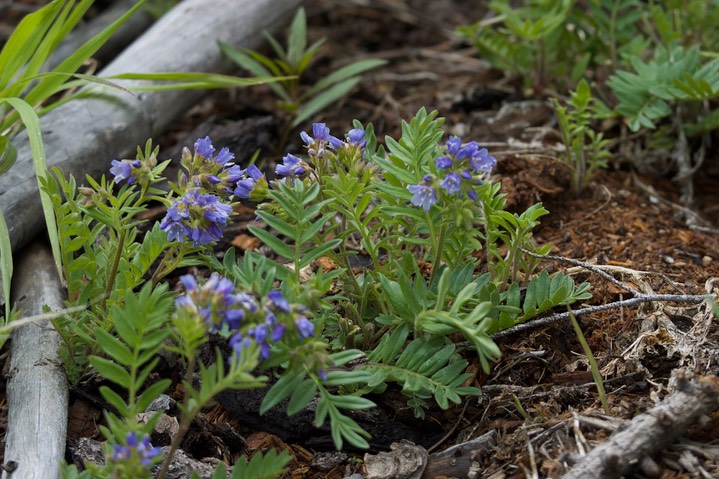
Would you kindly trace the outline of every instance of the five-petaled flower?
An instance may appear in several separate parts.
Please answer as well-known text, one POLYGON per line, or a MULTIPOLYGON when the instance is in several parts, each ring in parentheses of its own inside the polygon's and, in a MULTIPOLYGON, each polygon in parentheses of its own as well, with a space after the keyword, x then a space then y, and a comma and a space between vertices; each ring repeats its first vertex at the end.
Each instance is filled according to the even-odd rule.
POLYGON ((437 197, 434 188, 429 184, 432 178, 427 175, 423 178, 424 182, 416 185, 410 185, 406 187, 413 195, 411 203, 417 206, 422 207, 425 211, 429 211, 432 206, 437 203, 437 197))

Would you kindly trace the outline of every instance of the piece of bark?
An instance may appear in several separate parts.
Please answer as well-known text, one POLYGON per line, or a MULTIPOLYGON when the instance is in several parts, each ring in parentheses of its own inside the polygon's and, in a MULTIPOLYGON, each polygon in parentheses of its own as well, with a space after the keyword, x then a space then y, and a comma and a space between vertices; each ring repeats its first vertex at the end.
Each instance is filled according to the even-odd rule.
MULTIPOLYGON (((11 354, 7 388, 8 422, 5 451, 5 462, 13 461, 18 465, 13 477, 39 479, 55 479, 60 476, 59 466, 64 456, 67 431, 68 399, 68 387, 64 366, 57 354, 60 338, 50 321, 46 319, 25 323, 13 329, 11 336, 11 354)), ((13 302, 25 317, 44 313, 43 307, 49 307, 52 312, 63 308, 64 291, 60 283, 53 258, 48 248, 41 244, 35 243, 22 252, 18 260, 13 285, 13 302)))
POLYGON ((490 450, 496 444, 496 430, 492 430, 479 437, 450 447, 441 452, 430 455, 427 466, 423 474, 421 479, 431 479, 437 477, 455 477, 460 478, 481 477, 479 468, 483 458, 488 455, 490 450))
POLYGON ((365 454, 362 469, 362 473, 365 479, 420 479, 426 467, 428 459, 428 452, 422 447, 416 445, 410 441, 403 440, 399 442, 391 444, 389 452, 381 452, 375 455, 369 454, 365 454))
POLYGON ((627 473, 635 466, 640 464, 671 444, 676 438, 680 436, 702 416, 709 415, 719 407, 719 376, 705 376, 690 381, 685 371, 676 374, 676 390, 655 407, 636 417, 623 429, 615 433, 605 442, 599 445, 579 461, 563 478, 568 479, 609 479, 619 477, 627 473))
MULTIPOLYGON (((134 157, 138 145, 143 145, 148 138, 156 138, 205 94, 202 90, 143 92, 132 95, 125 91, 103 86, 93 86, 93 96, 70 101, 40 118, 48 164, 61 167, 66 174, 71 174, 82 180, 85 174, 96 176, 108 172, 111 159, 134 157)), ((262 30, 273 30, 283 25, 297 9, 303 0, 185 0, 165 15, 100 73, 104 77, 130 72, 143 73, 178 72, 186 71, 222 73, 230 71, 232 63, 222 57, 216 41, 257 49, 263 40, 262 30)), ((13 251, 28 242, 43 228, 44 223, 27 134, 21 133, 13 141, 18 151, 17 163, 5 174, 0 177, 0 205, 8 225, 13 251)), ((126 87, 147 82, 116 81, 126 87)))

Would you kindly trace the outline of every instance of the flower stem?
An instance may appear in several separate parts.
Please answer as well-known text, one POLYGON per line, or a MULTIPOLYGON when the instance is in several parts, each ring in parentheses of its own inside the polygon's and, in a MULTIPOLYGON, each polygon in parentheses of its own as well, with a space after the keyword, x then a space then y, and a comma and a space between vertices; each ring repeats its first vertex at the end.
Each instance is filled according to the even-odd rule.
POLYGON ((118 243, 117 248, 107 280, 107 284, 104 292, 101 306, 102 310, 105 310, 107 305, 107 301, 113 289, 118 268, 119 268, 119 263, 122 256, 126 234, 124 229, 120 229, 118 233, 118 243))
MULTIPOLYGON (((157 475, 157 479, 164 479, 167 475, 173 457, 189 429, 196 414, 200 410, 196 407, 188 411, 183 415, 178 432, 173 439, 168 453, 163 462, 161 469, 157 475)), ((194 354, 189 359, 189 363, 185 377, 185 384, 186 384, 183 403, 188 406, 189 390, 192 384, 192 380, 195 364, 194 354)))

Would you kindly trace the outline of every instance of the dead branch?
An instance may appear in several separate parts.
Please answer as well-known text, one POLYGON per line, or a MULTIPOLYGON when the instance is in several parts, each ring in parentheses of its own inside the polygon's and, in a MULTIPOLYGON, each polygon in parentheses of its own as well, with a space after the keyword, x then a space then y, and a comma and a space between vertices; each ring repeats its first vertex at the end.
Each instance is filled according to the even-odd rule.
POLYGON ((636 417, 623 429, 613 435, 605 442, 595 448, 568 472, 562 479, 612 479, 626 474, 636 465, 648 459, 669 445, 682 434, 702 416, 709 415, 719 407, 719 377, 710 375, 691 381, 687 372, 677 372, 676 391, 666 398, 659 404, 647 412, 636 417))
MULTIPOLYGON (((41 479, 53 479, 60 476, 60 463, 64 457, 67 428, 68 400, 68 386, 63 366, 57 354, 60 342, 59 336, 48 319, 37 319, 12 330, 11 351, 7 390, 8 420, 5 454, 6 465, 13 461, 15 468, 14 477, 41 479)), ((41 313, 46 306, 53 310, 63 307, 64 293, 58 277, 53 259, 47 247, 36 242, 26 249, 19 259, 16 277, 13 282, 13 298, 17 307, 27 313, 41 313)))

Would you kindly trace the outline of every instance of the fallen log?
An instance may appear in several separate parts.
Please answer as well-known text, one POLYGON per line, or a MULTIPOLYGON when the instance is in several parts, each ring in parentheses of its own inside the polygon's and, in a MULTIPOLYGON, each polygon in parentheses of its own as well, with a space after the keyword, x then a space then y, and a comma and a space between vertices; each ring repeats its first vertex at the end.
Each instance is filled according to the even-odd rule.
MULTIPOLYGON (((93 86, 93 96, 70 101, 40 118, 48 165, 60 166, 67 173, 83 179, 85 174, 96 176, 107 172, 112 158, 134 157, 137 146, 162 133, 179 117, 200 99, 204 92, 199 90, 141 92, 134 95, 114 88, 93 86)), ((186 71, 222 73, 230 71, 232 64, 221 57, 217 40, 249 48, 257 48, 263 40, 262 31, 279 28, 295 11, 303 0, 185 0, 164 16, 99 74, 104 77, 130 72, 141 73, 179 72, 186 71)), ((8 225, 13 251, 27 243, 42 230, 44 223, 27 135, 22 133, 13 140, 18 152, 17 164, 0 178, 0 205, 8 225)), ((143 83, 134 81, 116 81, 128 88, 143 83)))
MULTIPOLYGON (((5 448, 5 466, 13 470, 13 477, 36 479, 55 479, 60 477, 60 464, 65 454, 68 407, 68 386, 63 365, 57 353, 60 342, 59 336, 48 319, 40 319, 15 327, 11 334, 10 365, 7 374, 7 389, 8 421, 5 448)), ((26 316, 45 313, 44 308, 48 306, 52 312, 63 308, 64 290, 60 282, 52 255, 47 247, 39 243, 35 243, 23 250, 19 258, 13 283, 13 300, 16 307, 26 316)))
POLYGON ((711 415, 719 406, 719 376, 704 376, 694 380, 689 380, 685 373, 679 373, 676 377, 676 391, 650 410, 636 417, 624 428, 614 434, 605 442, 598 446, 585 456, 565 475, 562 479, 610 479, 620 477, 626 474, 635 466, 650 460, 657 453, 671 444, 676 438, 680 436, 702 416, 711 415))

